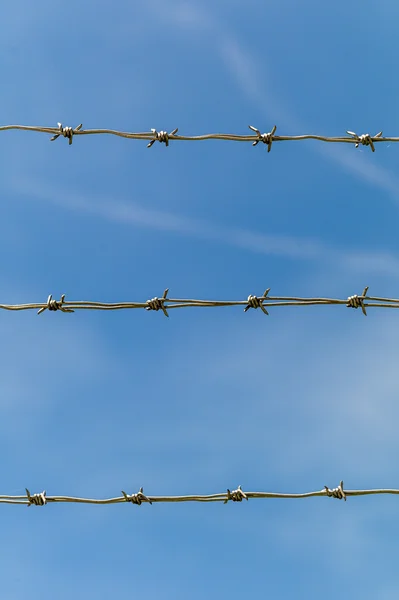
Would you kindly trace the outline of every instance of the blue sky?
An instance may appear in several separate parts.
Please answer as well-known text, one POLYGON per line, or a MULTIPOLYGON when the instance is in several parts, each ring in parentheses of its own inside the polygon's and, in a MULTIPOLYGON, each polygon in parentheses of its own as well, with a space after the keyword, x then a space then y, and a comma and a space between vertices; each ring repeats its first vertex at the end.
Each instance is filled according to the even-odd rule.
MULTIPOLYGON (((298 492, 336 486, 342 478, 347 488, 398 487, 398 401, 396 311, 369 311, 369 316, 341 307, 314 307, 242 312, 241 308, 173 311, 170 316, 143 311, 1 314, 0 445, 2 460, 1 494, 24 494, 24 488, 53 495, 108 497, 143 489, 149 495, 216 493, 241 484, 244 490, 298 492)), ((347 297, 369 286, 371 295, 399 297, 398 190, 399 145, 379 143, 374 154, 367 148, 310 142, 275 144, 268 155, 265 146, 222 142, 154 144, 103 136, 78 137, 70 148, 63 138, 51 144, 43 133, 5 132, 0 134, 2 166, 1 303, 45 302, 49 293, 77 300, 147 300, 170 288, 172 297, 241 299, 270 287, 274 295, 347 297)), ((346 3, 230 1, 60 2, 15 0, 1 7, 1 124, 64 125, 139 131, 179 128, 181 135, 215 132, 247 133, 249 123, 267 132, 276 124, 278 134, 344 135, 346 130, 399 136, 396 66, 399 5, 392 1, 346 3)), ((339 590, 364 598, 392 598, 397 589, 398 498, 379 496, 337 501, 329 498, 220 504, 82 506, 63 504, 40 507, 1 506, 0 593, 9 600, 57 594, 57 598, 111 598, 121 594, 199 599, 241 594, 335 598, 339 590)))

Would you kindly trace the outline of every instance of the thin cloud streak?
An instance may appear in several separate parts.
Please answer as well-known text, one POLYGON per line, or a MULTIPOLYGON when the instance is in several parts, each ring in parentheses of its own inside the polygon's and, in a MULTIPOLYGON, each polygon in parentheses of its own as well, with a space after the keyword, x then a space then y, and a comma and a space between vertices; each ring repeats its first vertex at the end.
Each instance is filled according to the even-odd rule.
MULTIPOLYGON (((302 260, 313 260, 319 258, 325 258, 331 252, 327 247, 316 240, 303 239, 290 236, 262 234, 248 230, 214 224, 202 219, 196 219, 168 212, 145 208, 136 203, 128 203, 113 199, 109 202, 103 199, 96 198, 88 199, 75 193, 67 194, 60 192, 53 193, 37 182, 34 188, 42 191, 35 195, 35 200, 49 202, 63 208, 97 216, 106 220, 126 225, 132 225, 162 231, 178 233, 185 236, 193 236, 244 249, 257 253, 275 255, 291 259, 302 260)), ((17 184, 14 190, 32 199, 32 188, 23 189, 17 184)))
MULTIPOLYGON (((283 122, 285 126, 295 129, 300 129, 300 124, 293 118, 291 113, 285 108, 281 99, 276 98, 274 94, 269 91, 272 87, 267 88, 260 83, 265 77, 264 72, 266 67, 265 62, 262 63, 263 73, 262 78, 260 77, 256 62, 248 53, 244 51, 237 39, 230 35, 224 35, 221 40, 217 49, 222 60, 241 90, 253 103, 257 108, 269 118, 272 114, 273 121, 270 126, 270 130, 276 121, 283 122)), ((270 72, 266 74, 266 80, 272 81, 272 75, 270 72)))
POLYGON ((205 220, 188 217, 163 211, 145 208, 136 203, 128 203, 114 199, 108 202, 104 199, 84 197, 74 193, 70 194, 58 191, 54 193, 38 182, 34 186, 30 185, 28 190, 21 187, 19 183, 14 185, 14 191, 22 194, 28 198, 32 199, 32 189, 42 190, 35 195, 35 200, 49 202, 62 208, 92 215, 109 221, 127 225, 141 227, 209 240, 221 244, 243 249, 253 253, 270 255, 293 260, 304 260, 334 265, 351 272, 384 274, 397 276, 399 272, 399 257, 389 252, 336 248, 316 239, 282 235, 270 235, 250 230, 211 223, 205 220))
POLYGON ((359 155, 351 154, 350 149, 353 153, 353 148, 349 149, 345 148, 334 148, 326 146, 318 149, 326 156, 343 167, 348 172, 354 174, 364 182, 370 183, 374 185, 378 188, 389 193, 397 204, 399 200, 399 180, 393 173, 382 167, 372 163, 370 160, 364 161, 359 155))

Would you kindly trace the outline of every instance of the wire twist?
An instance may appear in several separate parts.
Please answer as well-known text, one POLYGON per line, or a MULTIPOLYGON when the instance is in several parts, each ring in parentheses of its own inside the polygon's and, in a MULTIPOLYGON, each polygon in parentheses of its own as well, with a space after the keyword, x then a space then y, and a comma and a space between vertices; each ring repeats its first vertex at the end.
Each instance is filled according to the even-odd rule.
POLYGON ((74 311, 73 309, 62 306, 65 300, 65 294, 62 295, 60 301, 53 299, 51 293, 48 297, 46 305, 40 309, 39 309, 37 314, 40 314, 46 310, 52 311, 54 312, 58 310, 62 312, 69 313, 73 313, 74 311))
POLYGON ((247 300, 248 302, 247 306, 244 308, 244 312, 246 312, 251 308, 255 309, 260 308, 263 312, 263 313, 267 315, 269 314, 263 304, 263 303, 267 296, 271 288, 267 288, 264 293, 262 297, 252 296, 254 295, 249 295, 247 300))
POLYGON ((341 479, 339 486, 335 487, 337 488, 330 489, 326 486, 324 486, 324 487, 326 491, 326 495, 329 497, 333 497, 339 499, 344 499, 345 502, 346 500, 346 495, 343 489, 343 482, 341 479))
POLYGON ((58 125, 59 133, 56 134, 49 140, 52 141, 56 140, 58 137, 62 136, 69 139, 69 145, 72 145, 73 137, 74 134, 79 131, 83 126, 81 122, 74 130, 72 127, 64 127, 63 128, 62 123, 58 123, 58 125))
POLYGON ((146 304, 147 304, 146 310, 153 310, 155 311, 162 310, 165 316, 169 318, 169 315, 165 306, 165 302, 167 299, 167 295, 169 291, 168 287, 164 292, 162 298, 155 297, 151 300, 147 300, 146 304))
MULTIPOLYGON (((375 149, 372 137, 367 133, 368 134, 363 134, 359 136, 354 132, 350 131, 346 132, 353 137, 356 141, 355 145, 355 149, 359 147, 359 144, 366 146, 370 146, 372 152, 375 152, 375 149)), ((381 131, 374 136, 374 138, 381 138, 383 132, 381 131)))
POLYGON ((137 505, 141 505, 144 501, 152 505, 152 501, 143 493, 143 487, 140 487, 139 493, 128 495, 122 489, 122 493, 126 501, 126 502, 130 502, 137 505))
POLYGON ((25 487, 28 501, 27 507, 28 505, 28 507, 32 505, 39 506, 43 506, 47 503, 46 496, 46 491, 44 490, 43 492, 31 495, 28 489, 26 488, 25 487))
POLYGON ((253 142, 252 145, 255 146, 260 142, 262 142, 268 146, 268 150, 266 151, 270 152, 272 146, 273 138, 274 135, 276 131, 276 125, 272 128, 271 132, 261 134, 260 130, 250 125, 249 124, 249 129, 250 129, 256 133, 258 137, 258 139, 253 142))
POLYGON ((161 143, 165 143, 166 146, 169 146, 169 137, 174 135, 178 132, 178 128, 175 128, 172 132, 168 133, 165 131, 159 131, 159 132, 155 129, 151 129, 151 131, 154 135, 154 139, 150 141, 150 143, 146 145, 149 148, 157 141, 161 143))
POLYGON ((228 488, 227 491, 227 497, 224 501, 224 505, 230 501, 236 502, 240 502, 244 499, 248 500, 248 498, 241 488, 240 484, 237 489, 232 491, 231 492, 228 488))
POLYGON ((355 295, 348 297, 347 302, 347 307, 350 307, 356 309, 360 307, 361 308, 364 315, 367 316, 366 307, 365 309, 364 302, 368 290, 368 286, 366 287, 365 287, 361 296, 355 295))

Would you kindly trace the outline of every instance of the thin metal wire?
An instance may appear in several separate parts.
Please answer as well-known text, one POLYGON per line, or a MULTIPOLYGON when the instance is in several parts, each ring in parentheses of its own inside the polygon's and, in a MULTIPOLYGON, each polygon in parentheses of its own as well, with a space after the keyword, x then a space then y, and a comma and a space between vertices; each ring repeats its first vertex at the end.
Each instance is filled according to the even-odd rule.
POLYGON ((245 135, 222 133, 214 133, 191 136, 178 135, 178 127, 169 132, 152 129, 148 132, 126 132, 109 129, 90 129, 84 130, 82 123, 74 128, 62 125, 62 123, 58 123, 58 127, 50 127, 15 125, 0 126, 0 131, 17 130, 45 133, 52 136, 49 141, 53 141, 61 136, 68 139, 71 146, 74 136, 91 135, 112 135, 129 139, 148 141, 147 147, 151 147, 156 142, 164 143, 167 147, 171 141, 197 141, 214 140, 244 142, 251 142, 253 146, 262 143, 266 144, 269 153, 273 142, 313 140, 331 143, 345 143, 354 144, 356 148, 360 145, 369 146, 373 153, 375 150, 375 144, 381 142, 399 142, 399 137, 382 137, 382 130, 373 136, 368 133, 359 135, 352 131, 345 131, 350 137, 331 137, 313 134, 280 136, 275 134, 276 126, 268 133, 263 133, 255 127, 249 124, 249 128, 255 135, 245 135))
POLYGON ((222 502, 226 505, 229 501, 238 502, 251 499, 295 499, 315 497, 331 497, 345 500, 349 497, 382 494, 399 495, 399 489, 388 489, 344 490, 343 481, 337 487, 331 489, 326 486, 322 490, 302 493, 249 492, 244 492, 239 485, 236 490, 207 495, 158 496, 146 496, 141 487, 138 493, 128 494, 122 490, 122 496, 104 499, 97 499, 68 496, 47 496, 45 491, 40 493, 32 494, 26 488, 26 495, 12 496, 0 495, 0 503, 42 506, 49 503, 63 502, 106 505, 128 502, 139 505, 146 503, 152 504, 159 503, 202 502, 222 502))
POLYGON ((368 287, 365 287, 361 295, 353 295, 345 299, 289 297, 269 296, 270 288, 266 289, 262 297, 250 295, 244 300, 209 300, 168 298, 169 289, 165 290, 161 298, 156 297, 144 302, 128 302, 108 303, 89 301, 66 301, 64 293, 58 302, 49 295, 46 303, 18 304, 14 305, 0 304, 0 309, 14 311, 37 310, 39 315, 46 310, 54 312, 59 311, 71 314, 77 310, 111 310, 134 309, 144 309, 148 311, 162 311, 165 316, 169 317, 168 311, 172 309, 192 307, 209 308, 239 306, 244 306, 244 313, 251 309, 261 308, 265 316, 269 314, 267 309, 271 307, 329 305, 343 305, 353 309, 361 308, 363 314, 367 316, 366 308, 399 308, 399 299, 367 296, 368 287))

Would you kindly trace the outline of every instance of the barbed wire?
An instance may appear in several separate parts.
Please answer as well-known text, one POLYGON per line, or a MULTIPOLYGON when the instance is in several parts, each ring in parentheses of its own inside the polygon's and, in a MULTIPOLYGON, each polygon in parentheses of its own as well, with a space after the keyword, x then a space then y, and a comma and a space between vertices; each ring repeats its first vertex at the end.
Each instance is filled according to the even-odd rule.
POLYGON ((207 495, 158 496, 145 496, 142 486, 137 493, 129 494, 122 490, 122 496, 104 499, 97 499, 68 496, 47 496, 46 491, 33 494, 26 488, 26 495, 11 496, 5 495, 0 495, 0 503, 15 504, 21 504, 29 506, 43 506, 49 503, 63 502, 106 505, 104 504, 116 504, 126 502, 138 505, 145 503, 153 504, 158 503, 203 502, 222 502, 226 505, 229 501, 238 502, 251 499, 295 499, 315 497, 331 497, 345 500, 349 497, 382 494, 399 495, 399 489, 344 490, 343 480, 337 487, 331 489, 327 486, 319 491, 300 493, 249 492, 244 492, 239 485, 234 491, 227 488, 226 492, 207 495))
POLYGON ((268 296, 270 288, 267 288, 262 296, 249 295, 246 300, 235 300, 229 301, 219 300, 177 299, 168 297, 169 288, 165 290, 161 298, 155 297, 144 302, 128 302, 108 303, 88 301, 66 301, 64 293, 59 301, 49 295, 46 303, 18 304, 14 305, 0 304, 0 309, 13 311, 30 310, 37 310, 39 315, 47 310, 54 312, 59 311, 66 313, 72 313, 78 310, 107 310, 144 309, 148 311, 162 311, 165 316, 169 317, 168 311, 173 309, 191 307, 209 308, 239 306, 244 306, 244 313, 251 309, 261 309, 266 316, 270 307, 293 306, 340 305, 355 309, 360 308, 365 316, 367 316, 366 308, 399 308, 399 299, 367 296, 368 287, 365 287, 361 295, 352 295, 345 299, 288 297, 268 296))
POLYGON ((348 137, 331 137, 311 134, 297 135, 274 135, 277 128, 275 124, 270 132, 264 133, 252 125, 247 126, 255 135, 245 135, 222 133, 214 133, 191 136, 178 135, 178 127, 170 132, 152 129, 148 132, 126 132, 109 129, 90 129, 84 130, 82 122, 74 128, 58 123, 58 127, 50 127, 15 125, 0 126, 0 131, 17 130, 38 132, 51 135, 50 141, 54 141, 60 137, 64 137, 68 139, 71 146, 75 136, 90 135, 112 135, 129 139, 148 141, 147 148, 152 147, 155 142, 163 143, 168 147, 170 141, 197 141, 214 140, 244 142, 251 142, 253 146, 262 143, 266 145, 269 153, 274 142, 291 141, 316 140, 331 143, 347 143, 354 144, 357 149, 359 145, 368 146, 375 152, 375 144, 379 142, 399 142, 399 137, 383 137, 383 131, 379 132, 373 136, 368 133, 359 135, 352 131, 347 130, 348 137))

